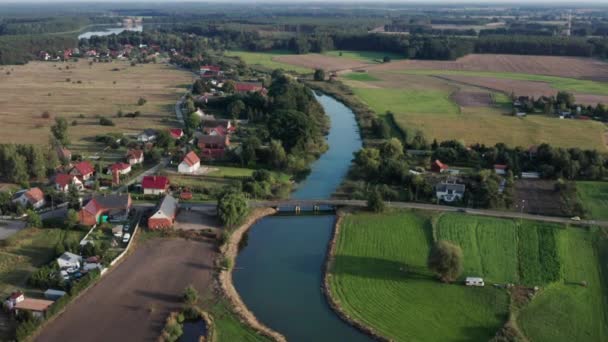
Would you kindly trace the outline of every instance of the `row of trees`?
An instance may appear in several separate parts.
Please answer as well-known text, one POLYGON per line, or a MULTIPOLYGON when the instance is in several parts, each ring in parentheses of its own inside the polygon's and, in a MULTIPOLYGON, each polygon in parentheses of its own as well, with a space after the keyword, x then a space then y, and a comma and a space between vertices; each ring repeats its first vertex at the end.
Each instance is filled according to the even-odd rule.
POLYGON ((20 184, 25 184, 31 179, 35 179, 40 180, 51 174, 59 164, 56 152, 51 148, 34 145, 26 145, 4 144, 0 146, 0 179, 10 182, 20 184))
POLYGON ((76 39, 68 35, 50 35, 20 35, 0 36, 0 64, 24 64, 35 59, 40 51, 59 51, 76 46, 76 39))

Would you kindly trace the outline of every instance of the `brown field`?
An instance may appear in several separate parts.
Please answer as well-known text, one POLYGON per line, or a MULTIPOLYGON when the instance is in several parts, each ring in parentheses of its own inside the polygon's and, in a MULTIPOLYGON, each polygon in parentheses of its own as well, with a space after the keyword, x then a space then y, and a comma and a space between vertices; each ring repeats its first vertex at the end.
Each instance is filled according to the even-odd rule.
POLYGON ((208 243, 175 238, 173 239, 155 239, 145 242, 139 247, 119 265, 77 300, 69 305, 64 313, 59 316, 41 331, 36 341, 154 341, 158 339, 168 313, 182 307, 182 295, 186 286, 193 285, 201 294, 209 293, 212 279, 214 251, 215 247, 208 243))
POLYGON ((303 55, 289 55, 274 57, 273 60, 280 62, 312 69, 322 69, 328 71, 336 71, 353 69, 358 68, 363 68, 372 64, 370 64, 359 61, 343 58, 322 55, 320 54, 307 54, 303 55))
POLYGON ((451 100, 460 106, 469 107, 484 107, 491 106, 494 102, 490 93, 488 92, 480 92, 464 91, 460 90, 451 94, 451 100))
POLYGON ((542 56, 504 55, 482 54, 471 54, 453 61, 402 60, 368 67, 368 70, 380 71, 425 69, 440 70, 451 70, 497 72, 505 72, 547 75, 565 77, 592 79, 602 81, 608 80, 608 63, 593 59, 587 58, 542 56))
MULTIPOLYGON (((523 95, 536 97, 545 96, 555 96, 557 90, 549 85, 548 83, 542 82, 496 78, 474 76, 454 75, 443 75, 441 78, 454 81, 465 84, 494 90, 508 94, 513 93, 517 95, 523 95)), ((586 94, 574 92, 575 97, 577 102, 587 105, 595 105, 598 103, 608 103, 608 95, 602 95, 586 94)))
MULTIPOLYGON (((515 182, 515 197, 514 201, 515 205, 521 205, 522 200, 526 202, 523 208, 523 212, 533 214, 560 216, 564 215, 559 198, 554 189, 555 185, 555 181, 543 180, 533 180, 523 179, 515 182)), ((521 210, 520 206, 517 210, 521 210)))
POLYGON ((76 149, 83 145, 87 145, 93 135, 111 132, 137 133, 143 128, 165 127, 172 124, 166 120, 174 120, 174 105, 179 96, 185 92, 184 85, 192 82, 192 74, 164 64, 143 64, 131 67, 128 62, 96 63, 89 65, 85 59, 75 63, 34 62, 21 66, 4 66, 0 72, 0 143, 5 142, 47 144, 49 135, 49 128, 57 115, 65 117, 71 122, 77 119, 77 126, 70 127, 69 136, 76 149), (125 112, 141 111, 141 116, 137 118, 116 118, 117 110, 125 112), (99 119, 95 116, 113 117, 114 127, 102 126, 98 124, 99 119), (138 106, 137 101, 141 96, 148 101, 144 106, 138 106), (48 111, 52 117, 46 119, 41 116, 44 111, 48 111))

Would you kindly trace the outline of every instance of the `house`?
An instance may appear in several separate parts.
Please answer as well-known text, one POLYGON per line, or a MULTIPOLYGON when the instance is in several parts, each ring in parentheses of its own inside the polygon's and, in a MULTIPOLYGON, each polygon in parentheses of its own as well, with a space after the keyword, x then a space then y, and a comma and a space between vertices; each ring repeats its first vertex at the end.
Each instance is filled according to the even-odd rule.
POLYGON ((165 194, 169 186, 169 179, 164 176, 144 176, 141 184, 143 189, 144 194, 149 194, 156 195, 165 194))
POLYGON ((131 164, 129 163, 118 162, 113 164, 108 168, 108 174, 112 174, 117 173, 121 175, 124 175, 130 173, 132 169, 131 168, 131 164))
POLYGON ((73 253, 68 252, 64 252, 57 260, 60 269, 75 268, 80 268, 82 261, 82 257, 73 253))
POLYGON ((44 51, 41 51, 39 54, 39 58, 42 60, 47 61, 51 59, 51 55, 48 53, 44 51))
POLYGON ((501 175, 505 175, 508 168, 508 166, 503 164, 495 164, 494 166, 494 170, 496 174, 501 175))
POLYGON ((67 162, 71 161, 72 157, 72 155, 71 151, 66 148, 61 146, 57 146, 56 149, 56 153, 59 160, 63 162, 67 162))
POLYGON ((17 303, 14 308, 16 315, 21 311, 27 311, 31 312, 32 316, 36 318, 43 318, 45 314, 48 309, 54 302, 49 300, 37 299, 29 298, 25 298, 24 300, 17 303))
POLYGON ((477 286, 481 287, 485 286, 485 284, 483 278, 475 277, 466 277, 465 282, 466 285, 469 286, 477 286))
POLYGON ((221 119, 215 120, 208 120, 202 121, 203 133, 210 135, 226 135, 232 133, 236 131, 236 127, 233 125, 231 120, 221 119))
POLYGON ((200 160, 199 158, 194 151, 190 151, 184 158, 182 162, 178 165, 178 172, 181 173, 192 173, 196 171, 200 168, 200 160))
POLYGON ((434 172, 441 173, 445 172, 449 169, 448 165, 443 163, 439 160, 434 160, 431 165, 431 171, 434 172))
POLYGON ((203 128, 204 133, 208 135, 217 136, 224 136, 228 133, 224 126, 218 125, 220 126, 212 127, 207 127, 203 128))
POLYGON ((212 78, 222 76, 223 72, 222 73, 221 67, 212 65, 204 65, 200 67, 199 72, 200 76, 203 78, 212 78))
POLYGON ((438 200, 446 202, 454 202, 462 199, 464 195, 465 191, 465 184, 459 184, 455 182, 446 181, 439 183, 435 186, 436 197, 438 200))
POLYGON ((95 171, 93 166, 92 166, 90 162, 86 161, 82 161, 74 165, 72 169, 71 169, 69 173, 78 177, 81 181, 85 181, 89 179, 93 175, 95 171))
POLYGON ((215 159, 224 157, 226 150, 230 146, 230 141, 228 136, 223 136, 203 135, 198 140, 198 147, 200 148, 202 157, 206 159, 215 159))
POLYGON ((69 174, 60 173, 55 176, 55 187, 58 191, 65 192, 69 192, 69 185, 73 185, 80 191, 84 189, 84 186, 81 180, 76 177, 75 175, 69 174))
POLYGON ((182 138, 184 134, 183 130, 178 128, 174 128, 169 130, 170 136, 174 139, 178 139, 182 138))
POLYGON ((157 136, 157 132, 155 130, 151 129, 145 129, 144 131, 137 136, 137 140, 141 142, 150 142, 155 140, 157 136))
POLYGON ((178 200, 173 197, 167 194, 161 201, 157 207, 155 212, 148 220, 148 228, 153 229, 163 229, 170 228, 173 226, 177 212, 178 204, 178 200))
POLYGON ((259 92, 265 94, 266 90, 261 83, 242 82, 239 82, 235 83, 235 92, 238 93, 242 93, 259 92))
POLYGON ((131 196, 128 194, 102 194, 94 196, 79 212, 79 223, 86 226, 92 226, 98 223, 110 220, 116 221, 128 219, 127 218, 132 205, 131 196))
POLYGON ((30 204, 33 209, 38 209, 44 206, 45 202, 44 195, 40 188, 36 187, 25 190, 18 191, 13 197, 12 202, 15 203, 20 203, 24 207, 26 207, 30 204))
POLYGON ((142 150, 136 149, 129 149, 126 156, 127 162, 131 165, 139 164, 143 163, 144 159, 144 154, 142 150))

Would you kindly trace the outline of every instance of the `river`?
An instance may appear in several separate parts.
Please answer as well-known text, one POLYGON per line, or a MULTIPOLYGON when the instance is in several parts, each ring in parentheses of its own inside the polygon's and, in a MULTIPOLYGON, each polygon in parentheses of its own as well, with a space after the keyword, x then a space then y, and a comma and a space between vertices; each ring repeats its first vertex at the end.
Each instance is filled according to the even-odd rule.
MULTIPOLYGON (((284 335, 290 341, 371 341, 368 337, 344 322, 329 307, 321 290, 324 263, 335 217, 331 215, 279 216, 265 217, 251 228, 246 247, 239 253, 233 275, 234 284, 245 303, 261 322, 284 335)), ((328 198, 337 188, 348 171, 354 152, 361 148, 360 136, 353 112, 341 103, 328 96, 320 95, 317 99, 331 120, 331 127, 327 138, 329 150, 314 163, 310 174, 291 197, 299 199, 315 199, 328 198)))

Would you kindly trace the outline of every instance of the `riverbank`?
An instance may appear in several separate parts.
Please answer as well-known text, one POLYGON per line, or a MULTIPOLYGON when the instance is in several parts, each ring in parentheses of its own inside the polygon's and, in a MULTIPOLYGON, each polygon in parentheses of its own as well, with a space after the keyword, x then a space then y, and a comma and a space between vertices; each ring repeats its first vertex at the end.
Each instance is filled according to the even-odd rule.
MULTIPOLYGON (((247 307, 234 287, 232 275, 233 268, 228 266, 228 269, 224 268, 220 271, 219 278, 220 287, 223 294, 230 302, 235 313, 249 326, 261 334, 278 342, 287 342, 284 336, 261 323, 251 311, 247 307)), ((256 222, 265 217, 276 213, 276 210, 271 208, 261 208, 253 211, 242 225, 231 234, 229 239, 221 250, 222 259, 226 261, 227 265, 234 265, 239 251, 239 245, 243 237, 256 222)))

